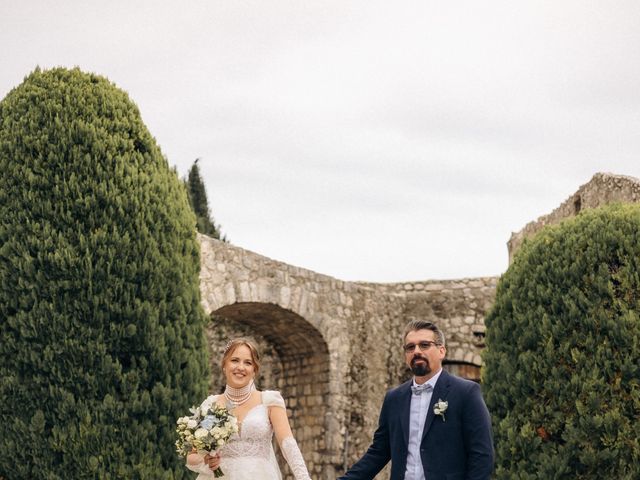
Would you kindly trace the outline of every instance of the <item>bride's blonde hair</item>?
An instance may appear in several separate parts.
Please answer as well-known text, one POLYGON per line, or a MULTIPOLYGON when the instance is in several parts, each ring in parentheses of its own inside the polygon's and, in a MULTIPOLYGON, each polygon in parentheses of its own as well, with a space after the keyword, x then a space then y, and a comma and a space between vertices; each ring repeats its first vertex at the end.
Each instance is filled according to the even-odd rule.
POLYGON ((258 349, 255 343, 251 340, 247 338, 242 337, 233 339, 227 343, 221 361, 221 368, 223 369, 226 362, 231 356, 239 346, 244 345, 249 348, 254 366, 256 376, 258 375, 260 367, 260 357, 258 349))

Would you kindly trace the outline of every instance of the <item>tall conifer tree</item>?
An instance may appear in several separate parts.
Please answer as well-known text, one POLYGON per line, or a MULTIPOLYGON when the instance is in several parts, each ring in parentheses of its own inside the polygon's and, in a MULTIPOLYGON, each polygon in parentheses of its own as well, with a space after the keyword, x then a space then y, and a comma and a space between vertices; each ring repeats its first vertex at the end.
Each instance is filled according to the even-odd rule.
POLYGON ((198 162, 199 159, 196 159, 189 171, 186 183, 189 195, 189 199, 193 210, 196 216, 197 224, 197 230, 201 233, 223 241, 227 241, 226 236, 222 236, 220 228, 211 217, 205 186, 199 171, 198 162))
POLYGON ((640 479, 640 257, 640 205, 615 205, 595 210, 586 210, 577 217, 545 229, 523 246, 499 282, 495 304, 486 320, 487 332, 483 377, 486 401, 493 417, 497 454, 497 479, 640 479))
POLYGON ((0 102, 0 332, 0 477, 58 479, 167 479, 188 477, 173 448, 175 419, 206 394, 208 372, 198 285, 199 255, 192 214, 183 185, 167 163, 128 96, 104 78, 77 70, 58 69, 34 72, 0 102))

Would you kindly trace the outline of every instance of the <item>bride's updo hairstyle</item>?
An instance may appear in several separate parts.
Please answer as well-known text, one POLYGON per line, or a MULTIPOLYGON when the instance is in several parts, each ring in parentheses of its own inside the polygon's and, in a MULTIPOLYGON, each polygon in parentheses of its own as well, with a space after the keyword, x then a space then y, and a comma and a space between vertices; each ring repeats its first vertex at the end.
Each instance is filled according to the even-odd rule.
POLYGON ((224 371, 224 365, 230 358, 238 347, 242 345, 246 346, 250 350, 256 376, 258 375, 260 367, 260 356, 256 344, 251 340, 247 338, 240 337, 232 340, 228 342, 225 348, 221 361, 221 367, 224 371))

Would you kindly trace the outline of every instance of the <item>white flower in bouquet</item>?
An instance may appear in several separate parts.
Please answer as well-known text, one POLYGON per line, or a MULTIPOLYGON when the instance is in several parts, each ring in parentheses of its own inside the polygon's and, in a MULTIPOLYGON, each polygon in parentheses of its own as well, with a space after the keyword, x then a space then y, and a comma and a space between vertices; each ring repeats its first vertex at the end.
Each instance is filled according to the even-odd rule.
POLYGON ((202 439, 206 437, 209 433, 206 429, 202 428, 198 428, 194 433, 195 438, 200 439, 202 439))
MULTIPOLYGON (((194 449, 202 454, 222 448, 238 430, 238 421, 225 407, 204 402, 200 408, 190 408, 191 416, 178 418, 176 431, 179 439, 175 442, 177 453, 181 456, 187 456, 194 449)), ((214 472, 215 478, 223 476, 222 470, 218 467, 214 472)))

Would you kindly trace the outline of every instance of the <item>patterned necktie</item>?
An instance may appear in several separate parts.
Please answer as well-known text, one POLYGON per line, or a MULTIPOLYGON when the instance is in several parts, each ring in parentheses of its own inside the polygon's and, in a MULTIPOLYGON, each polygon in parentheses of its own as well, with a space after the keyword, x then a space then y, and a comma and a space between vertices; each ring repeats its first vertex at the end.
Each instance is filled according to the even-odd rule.
POLYGON ((432 385, 426 382, 424 384, 418 385, 413 385, 412 384, 411 389, 414 395, 420 395, 424 391, 428 391, 432 389, 432 385))

